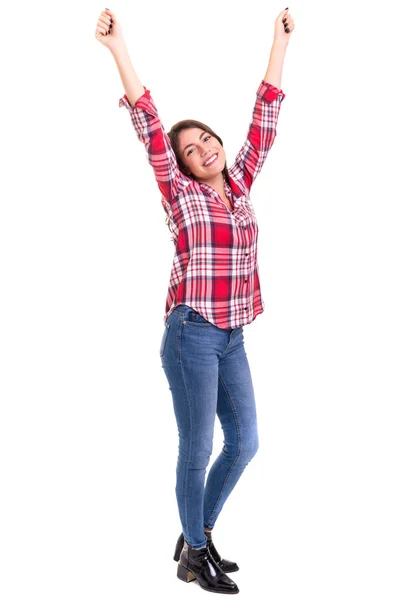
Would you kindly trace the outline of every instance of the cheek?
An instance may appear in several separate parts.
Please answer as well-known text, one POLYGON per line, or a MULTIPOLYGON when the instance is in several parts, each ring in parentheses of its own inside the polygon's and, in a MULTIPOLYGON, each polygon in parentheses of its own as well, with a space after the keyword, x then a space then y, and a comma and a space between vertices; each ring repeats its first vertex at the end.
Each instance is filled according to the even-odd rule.
POLYGON ((193 163, 190 162, 185 156, 181 156, 180 158, 182 162, 184 167, 183 172, 191 172, 191 171, 193 167, 193 163))
POLYGON ((180 158, 185 167, 188 167, 188 162, 187 158, 183 155, 181 155, 180 158))

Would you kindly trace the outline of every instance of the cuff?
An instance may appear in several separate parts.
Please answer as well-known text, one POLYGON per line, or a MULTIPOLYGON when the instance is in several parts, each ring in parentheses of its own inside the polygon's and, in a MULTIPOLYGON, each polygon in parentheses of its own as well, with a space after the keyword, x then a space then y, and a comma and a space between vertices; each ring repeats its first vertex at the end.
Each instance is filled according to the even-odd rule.
POLYGON ((135 108, 139 108, 146 109, 151 101, 150 90, 143 86, 145 91, 137 100, 133 107, 130 103, 126 94, 119 99, 119 107, 125 106, 130 112, 135 108))
POLYGON ((282 90, 280 90, 276 87, 270 83, 266 82, 263 79, 258 89, 257 94, 268 103, 272 102, 280 95, 280 102, 286 97, 282 90))

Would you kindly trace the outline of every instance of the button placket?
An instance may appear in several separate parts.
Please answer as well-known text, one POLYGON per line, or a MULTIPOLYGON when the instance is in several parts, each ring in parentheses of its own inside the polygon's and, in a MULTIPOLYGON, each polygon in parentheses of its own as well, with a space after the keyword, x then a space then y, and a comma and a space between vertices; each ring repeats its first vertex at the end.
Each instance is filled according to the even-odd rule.
MULTIPOLYGON (((218 193, 212 187, 207 184, 203 183, 204 184, 200 184, 207 187, 211 196, 215 198, 218 202, 223 204, 225 208, 230 215, 234 216, 235 208, 235 206, 233 201, 233 199, 231 203, 233 206, 233 210, 230 209, 218 193)), ((228 201, 229 199, 228 195, 227 193, 228 201)))

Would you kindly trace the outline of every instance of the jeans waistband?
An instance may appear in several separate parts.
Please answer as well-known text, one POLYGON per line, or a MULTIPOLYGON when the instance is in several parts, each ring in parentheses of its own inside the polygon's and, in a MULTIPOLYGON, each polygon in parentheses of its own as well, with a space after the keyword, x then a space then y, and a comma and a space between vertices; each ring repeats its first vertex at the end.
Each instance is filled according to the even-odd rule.
POLYGON ((177 313, 184 314, 191 310, 196 310, 191 307, 187 305, 183 304, 181 304, 174 308, 173 313, 177 313))
MULTIPOLYGON (((188 305, 182 304, 178 304, 173 310, 171 314, 178 314, 180 315, 182 319, 188 318, 188 314, 192 311, 198 312, 195 309, 188 305)), ((219 328, 220 330, 228 332, 232 332, 236 330, 242 329, 241 325, 240 327, 234 328, 219 328)))

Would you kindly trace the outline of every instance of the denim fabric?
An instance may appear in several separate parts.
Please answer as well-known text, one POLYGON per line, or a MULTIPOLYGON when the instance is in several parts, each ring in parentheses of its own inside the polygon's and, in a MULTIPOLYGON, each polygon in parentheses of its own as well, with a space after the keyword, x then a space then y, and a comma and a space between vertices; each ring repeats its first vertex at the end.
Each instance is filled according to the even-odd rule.
POLYGON ((257 419, 254 393, 249 365, 244 347, 243 327, 228 329, 219 328, 206 320, 189 306, 181 304, 176 307, 166 320, 160 347, 161 362, 170 387, 179 436, 179 448, 176 472, 176 495, 183 534, 188 544, 197 549, 206 546, 205 528, 212 529, 229 495, 238 481, 243 471, 258 449, 257 419), (223 448, 210 469, 205 482, 205 476, 212 452, 214 427, 216 414, 221 424, 224 436, 223 448))

